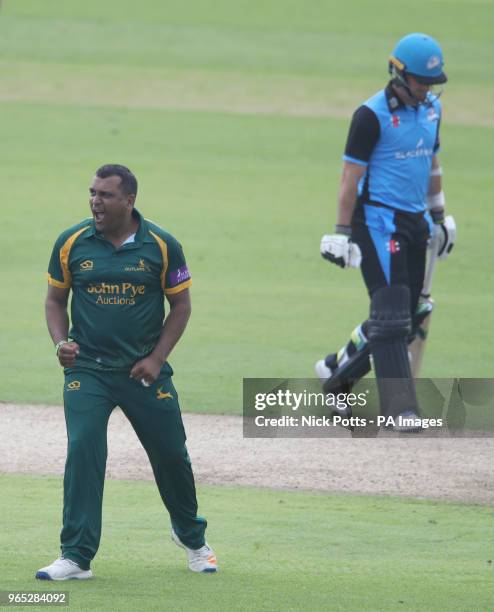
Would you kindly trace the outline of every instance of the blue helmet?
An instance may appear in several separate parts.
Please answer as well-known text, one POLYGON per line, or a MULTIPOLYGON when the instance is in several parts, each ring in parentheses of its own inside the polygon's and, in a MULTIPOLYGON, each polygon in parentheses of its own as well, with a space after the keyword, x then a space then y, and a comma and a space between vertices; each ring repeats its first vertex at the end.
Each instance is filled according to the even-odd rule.
POLYGON ((393 51, 389 59, 390 73, 397 72, 400 76, 404 77, 408 74, 414 77, 418 82, 429 85, 445 83, 447 81, 447 77, 443 70, 444 62, 441 48, 437 41, 428 35, 421 33, 413 33, 406 36, 399 41, 393 51))

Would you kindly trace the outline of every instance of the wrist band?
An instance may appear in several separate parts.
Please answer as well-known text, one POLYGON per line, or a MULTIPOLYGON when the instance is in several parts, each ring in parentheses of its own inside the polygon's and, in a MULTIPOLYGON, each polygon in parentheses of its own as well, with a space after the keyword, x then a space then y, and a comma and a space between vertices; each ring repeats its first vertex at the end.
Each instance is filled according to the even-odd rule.
POLYGON ((445 206, 445 196, 443 190, 440 191, 440 192, 436 194, 430 195, 427 197, 428 205, 431 210, 433 209, 444 208, 445 206))
POLYGON ((62 346, 70 341, 66 339, 62 339, 64 340, 60 340, 55 346, 56 355, 58 356, 59 351, 61 347, 62 346))
POLYGON ((341 234, 347 236, 351 236, 351 226, 347 225, 337 224, 335 226, 335 233, 337 234, 341 234))
POLYGON ((430 176, 442 176, 443 172, 441 166, 434 168, 430 171, 430 176))
POLYGON ((444 210, 443 208, 439 208, 437 209, 432 209, 430 210, 430 214, 434 223, 437 224, 443 224, 445 221, 445 217, 444 210))

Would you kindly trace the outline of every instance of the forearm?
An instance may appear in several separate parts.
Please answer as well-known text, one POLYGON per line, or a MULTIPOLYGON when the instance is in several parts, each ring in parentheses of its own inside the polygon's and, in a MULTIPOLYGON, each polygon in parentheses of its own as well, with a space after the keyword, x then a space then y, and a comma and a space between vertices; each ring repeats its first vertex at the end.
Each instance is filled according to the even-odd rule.
POLYGON ((357 190, 344 186, 340 191, 338 201, 337 221, 336 222, 337 225, 351 225, 353 214, 355 209, 357 194, 357 190))
POLYGON ((51 337, 55 345, 61 340, 68 338, 69 326, 69 318, 66 304, 65 306, 52 300, 47 300, 45 303, 45 310, 47 326, 51 337))
POLYGON ((442 187, 442 171, 438 160, 434 155, 432 162, 427 199, 429 208, 434 221, 437 222, 443 222, 444 218, 445 203, 445 199, 442 187))
POLYGON ((357 201, 358 185, 365 172, 365 166, 344 161, 338 200, 338 206, 334 234, 322 236, 320 247, 321 255, 329 261, 343 268, 352 267, 359 267, 361 262, 361 255, 359 247, 351 242, 351 224, 357 201))
POLYGON ((190 306, 186 304, 176 304, 170 311, 166 318, 158 341, 154 349, 151 354, 158 359, 164 365, 174 347, 182 335, 187 325, 191 311, 190 306))
POLYGON ((442 191, 442 177, 439 175, 431 175, 429 186, 428 195, 429 197, 434 196, 438 194, 442 191))
POLYGON ((336 224, 339 225, 351 225, 352 219, 356 205, 358 193, 358 181, 357 177, 353 176, 348 167, 345 166, 343 171, 338 198, 338 206, 336 224))

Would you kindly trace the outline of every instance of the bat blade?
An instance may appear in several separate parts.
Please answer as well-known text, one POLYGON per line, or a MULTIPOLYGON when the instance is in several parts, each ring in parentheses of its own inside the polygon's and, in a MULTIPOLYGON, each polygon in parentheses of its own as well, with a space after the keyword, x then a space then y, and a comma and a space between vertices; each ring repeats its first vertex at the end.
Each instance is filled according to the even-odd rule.
POLYGON ((428 256, 422 291, 416 315, 420 322, 419 323, 416 332, 416 337, 410 345, 409 350, 411 358, 411 368, 413 377, 418 379, 426 346, 431 321, 431 317, 434 306, 434 301, 431 297, 432 282, 438 255, 438 235, 436 232, 431 239, 430 243, 428 256))

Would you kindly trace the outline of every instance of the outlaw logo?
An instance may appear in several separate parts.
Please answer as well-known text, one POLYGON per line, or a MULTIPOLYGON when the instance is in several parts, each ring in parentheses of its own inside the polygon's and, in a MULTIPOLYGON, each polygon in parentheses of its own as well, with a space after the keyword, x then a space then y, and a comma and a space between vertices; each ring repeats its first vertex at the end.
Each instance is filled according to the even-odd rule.
POLYGON ((75 380, 67 384, 67 389, 72 391, 75 390, 79 390, 81 386, 81 385, 80 381, 75 380))
POLYGON ((93 268, 93 261, 89 260, 84 260, 80 265, 80 269, 83 270, 92 270, 93 268))
POLYGON ((150 270, 150 266, 148 265, 144 259, 140 259, 137 265, 126 265, 124 268, 125 271, 143 272, 148 271, 150 270))

